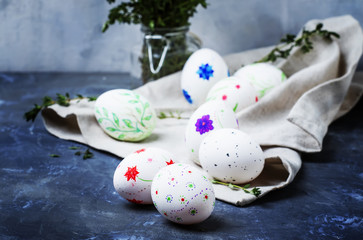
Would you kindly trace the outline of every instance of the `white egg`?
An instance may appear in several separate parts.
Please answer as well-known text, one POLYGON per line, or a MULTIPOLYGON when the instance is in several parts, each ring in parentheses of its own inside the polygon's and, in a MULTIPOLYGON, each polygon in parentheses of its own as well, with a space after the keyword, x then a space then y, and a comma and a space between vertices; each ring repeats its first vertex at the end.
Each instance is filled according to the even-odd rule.
POLYGON ((235 77, 228 77, 216 83, 210 90, 207 96, 206 101, 214 100, 218 99, 223 101, 232 108, 235 113, 253 104, 258 101, 257 93, 253 86, 247 81, 241 80, 235 77))
POLYGON ((117 167, 114 173, 113 182, 115 190, 124 198, 129 201, 140 204, 152 204, 151 191, 151 187, 152 181, 156 173, 162 168, 169 165, 174 164, 173 157, 169 152, 158 148, 144 148, 146 149, 141 149, 129 155, 122 160, 117 167))
POLYGON ((160 213, 166 218, 171 221, 182 224, 192 224, 202 222, 210 216, 214 208, 215 202, 215 196, 213 186, 206 176, 198 169, 187 164, 178 163, 161 169, 155 176, 152 185, 152 198, 155 206, 160 213))
POLYGON ((156 114, 154 110, 147 99, 140 95, 130 90, 122 89, 114 89, 116 90, 111 90, 104 93, 97 98, 95 105, 95 116, 102 129, 110 136, 116 139, 126 141, 140 141, 150 136, 156 125, 156 114))
POLYGON ((249 182, 259 176, 263 169, 265 161, 263 152, 260 146, 247 134, 239 130, 233 129, 220 129, 215 131, 206 137, 200 146, 199 155, 200 162, 203 169, 207 171, 209 175, 220 181, 238 184, 249 182))
POLYGON ((193 53, 188 59, 183 68, 181 76, 181 87, 185 98, 191 105, 198 106, 204 102, 209 90, 216 82, 229 76, 228 68, 227 65, 223 59, 218 53, 213 50, 207 48, 203 48, 193 53))
POLYGON ((270 64, 266 63, 256 63, 254 64, 248 65, 241 68, 234 74, 234 76, 243 80, 248 80, 254 87, 258 93, 259 99, 269 92, 270 90, 284 82, 287 79, 285 74, 281 70, 274 66, 270 64))
POLYGON ((217 100, 213 101, 209 101, 200 106, 192 115, 189 120, 186 128, 185 137, 185 142, 188 153, 190 159, 199 164, 198 154, 200 144, 205 137, 212 132, 218 129, 225 128, 234 128, 238 129, 238 121, 235 114, 232 109, 228 106, 221 100, 217 100))

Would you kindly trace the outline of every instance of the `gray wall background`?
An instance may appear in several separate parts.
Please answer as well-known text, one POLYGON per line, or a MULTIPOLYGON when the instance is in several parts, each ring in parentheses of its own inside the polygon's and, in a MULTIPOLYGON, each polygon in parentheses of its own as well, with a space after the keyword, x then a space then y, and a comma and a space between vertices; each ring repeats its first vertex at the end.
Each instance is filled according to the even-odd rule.
MULTIPOLYGON (((139 25, 113 25, 105 34, 101 33, 101 28, 111 6, 104 0, 0 0, 0 71, 61 71, 84 72, 129 72, 132 65, 130 59, 131 53, 134 46, 141 45, 142 37, 139 25)), ((214 0, 209 0, 209 5, 207 9, 199 8, 197 13, 191 20, 191 31, 197 34, 203 41, 203 46, 211 48, 223 55, 244 50, 276 44, 287 33, 296 34, 309 19, 320 19, 347 14, 353 15, 363 26, 363 0, 214 0)), ((363 70, 362 58, 358 69, 363 70)))

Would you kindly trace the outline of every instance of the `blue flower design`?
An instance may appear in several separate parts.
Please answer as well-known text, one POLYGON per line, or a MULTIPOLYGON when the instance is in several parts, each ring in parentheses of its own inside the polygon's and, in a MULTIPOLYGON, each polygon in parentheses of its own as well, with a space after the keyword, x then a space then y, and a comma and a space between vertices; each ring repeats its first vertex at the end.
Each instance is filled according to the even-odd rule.
POLYGON ((199 77, 205 80, 209 80, 210 77, 213 77, 213 73, 214 71, 211 66, 207 63, 208 64, 203 64, 201 65, 196 73, 199 74, 199 77))
POLYGON ((187 101, 191 104, 193 103, 193 102, 190 95, 189 95, 187 91, 183 89, 183 94, 187 101))

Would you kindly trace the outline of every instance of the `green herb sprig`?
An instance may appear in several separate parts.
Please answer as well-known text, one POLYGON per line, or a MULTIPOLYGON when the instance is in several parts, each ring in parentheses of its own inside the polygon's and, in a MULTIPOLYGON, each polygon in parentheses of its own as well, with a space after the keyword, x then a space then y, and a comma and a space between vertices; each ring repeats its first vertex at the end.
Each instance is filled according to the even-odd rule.
POLYGON ((235 185, 230 183, 220 182, 222 181, 213 180, 212 183, 214 184, 218 184, 228 186, 230 189, 235 190, 242 190, 246 193, 254 195, 256 197, 260 196, 261 192, 260 188, 255 187, 250 190, 247 188, 250 188, 250 184, 246 184, 246 185, 242 187, 242 186, 235 185))
POLYGON ((91 158, 93 158, 94 154, 91 152, 89 148, 87 148, 85 152, 79 151, 75 152, 75 155, 80 156, 83 154, 83 158, 82 156, 83 160, 85 160, 91 158))
MULTIPOLYGON (((102 28, 102 32, 105 32, 108 28, 116 22, 120 23, 135 24, 142 24, 151 28, 151 29, 168 27, 169 28, 190 25, 189 20, 197 11, 196 10, 197 6, 201 5, 203 8, 207 8, 206 0, 187 0, 189 1, 181 0, 132 0, 128 1, 124 1, 109 10, 108 19, 104 24, 102 28)), ((113 4, 117 0, 107 0, 108 4, 113 4)))
POLYGON ((160 112, 157 117, 160 119, 172 118, 179 119, 188 119, 190 118, 186 118, 181 116, 181 112, 178 111, 174 113, 170 111, 168 113, 164 112, 160 112))
POLYGON ((313 48, 313 44, 310 37, 316 36, 320 36, 327 40, 331 40, 332 37, 339 38, 341 37, 338 33, 329 31, 323 29, 323 23, 318 23, 313 31, 309 31, 304 28, 300 37, 297 38, 296 36, 288 33, 285 37, 280 40, 281 45, 276 46, 272 51, 255 63, 268 62, 273 62, 280 58, 286 59, 290 54, 292 50, 296 47, 300 47, 301 51, 304 53, 310 52, 313 48))
POLYGON ((35 103, 33 108, 29 111, 24 114, 24 119, 25 117, 26 121, 30 121, 34 122, 34 121, 41 110, 54 104, 58 104, 62 106, 68 107, 70 105, 70 101, 78 99, 78 100, 87 99, 90 101, 94 101, 98 98, 96 97, 85 97, 80 94, 77 94, 75 98, 71 99, 69 93, 67 93, 64 95, 58 93, 55 95, 57 95, 56 99, 52 99, 51 97, 47 96, 43 97, 43 101, 41 105, 36 104, 35 103))

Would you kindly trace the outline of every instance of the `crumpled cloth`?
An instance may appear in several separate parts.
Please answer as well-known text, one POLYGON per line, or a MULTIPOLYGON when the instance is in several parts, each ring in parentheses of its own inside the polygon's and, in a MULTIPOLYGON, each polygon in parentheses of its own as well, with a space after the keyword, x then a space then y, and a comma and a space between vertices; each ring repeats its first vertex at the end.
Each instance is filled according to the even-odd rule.
MULTIPOLYGON (((249 134, 263 147, 266 162, 264 169, 260 176, 251 182, 251 187, 259 187, 262 193, 260 197, 275 189, 284 187, 293 181, 302 164, 300 152, 321 152, 323 139, 331 122, 348 112, 361 97, 363 90, 363 74, 353 80, 358 61, 362 54, 363 42, 362 30, 358 22, 352 16, 342 16, 321 20, 311 20, 304 27, 310 30, 315 29, 316 24, 323 23, 325 29, 339 33, 341 38, 327 41, 318 37, 313 39, 314 50, 306 54, 299 50, 294 50, 288 59, 275 63, 288 77, 287 81, 272 90, 257 103, 237 113, 240 129, 249 134)), ((149 100, 158 113, 179 115, 181 119, 172 118, 158 119, 156 128, 151 136, 143 141, 136 143, 117 141, 105 134, 96 121, 93 110, 94 103, 86 100, 79 102, 72 102, 70 107, 65 107, 54 105, 42 111, 44 125, 49 132, 60 138, 75 141, 86 144, 94 148, 112 153, 120 157, 124 157, 138 149, 146 147, 159 147, 169 151, 175 155, 176 161, 189 163, 201 168, 189 160, 184 142, 184 134, 188 119, 194 110, 190 106, 183 97, 180 87, 180 77, 182 73, 178 72, 147 84, 135 90, 149 100)), ((268 47, 229 55, 225 59, 232 75, 238 68, 260 59, 270 51, 273 47, 268 47)), ((241 190, 233 190, 226 186, 214 184, 215 193, 217 199, 240 206, 253 202, 256 197, 241 190)))

